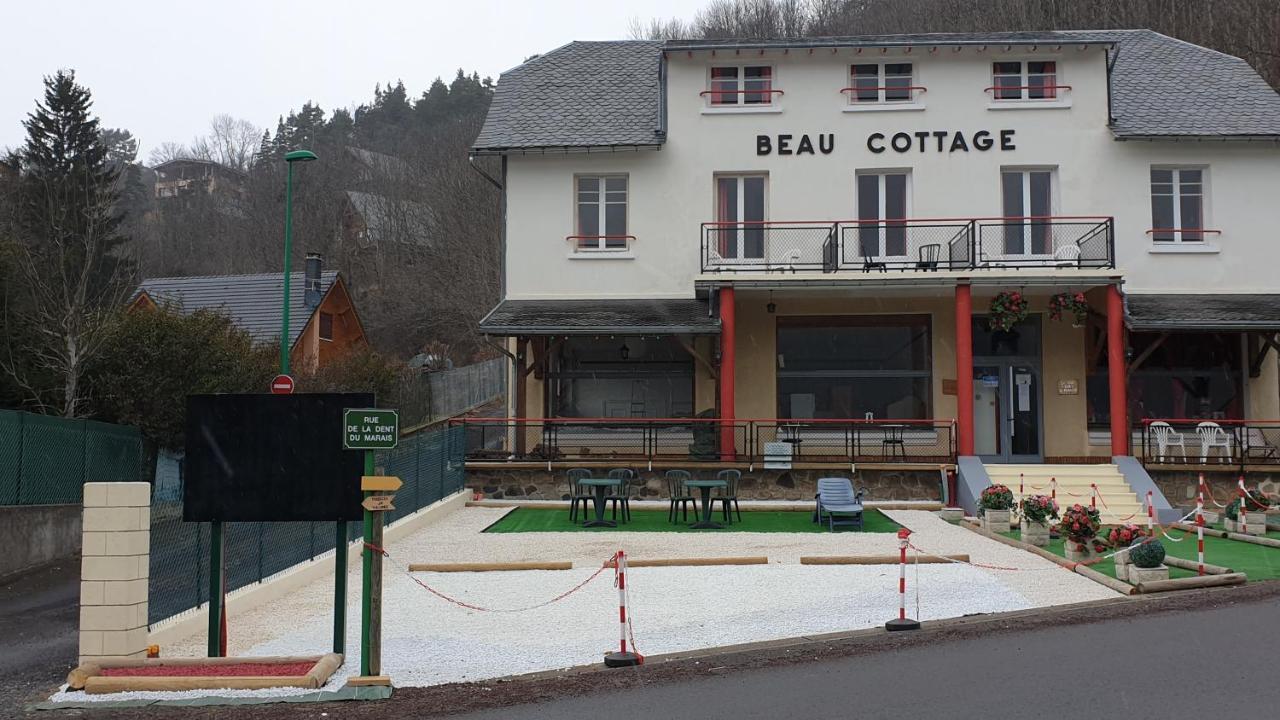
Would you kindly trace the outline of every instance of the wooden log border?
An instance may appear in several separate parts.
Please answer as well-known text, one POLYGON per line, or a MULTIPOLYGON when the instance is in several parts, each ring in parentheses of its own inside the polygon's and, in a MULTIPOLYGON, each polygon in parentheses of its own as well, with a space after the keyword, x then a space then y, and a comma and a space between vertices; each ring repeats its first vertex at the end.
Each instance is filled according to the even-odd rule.
POLYGON ((412 572, 478 572, 501 571, 540 570, 567 570, 572 569, 572 562, 566 561, 547 562, 500 562, 478 563, 411 563, 408 568, 412 572))
POLYGON ((959 524, 972 531, 1006 545, 1038 555, 1059 565, 1064 568, 1077 573, 1124 595, 1131 595, 1138 591, 1133 586, 1110 577, 1080 563, 1068 560, 1041 548, 993 533, 987 531, 965 520, 959 524))
MULTIPOLYGON (((746 565, 759 565, 768 564, 768 558, 763 556, 709 558, 670 558, 666 559, 640 558, 635 558, 628 556, 626 562, 628 568, 660 567, 699 566, 746 565)), ((613 562, 605 562, 605 567, 612 567, 613 562)))
POLYGON ((83 663, 68 674, 68 690, 82 690, 90 694, 97 694, 132 691, 179 691, 203 689, 263 689, 281 687, 299 687, 309 689, 317 689, 323 686, 344 661, 343 654, 329 653, 321 656, 282 656, 203 658, 99 658, 83 663), (100 675, 103 669, 130 667, 176 667, 202 665, 267 664, 299 663, 312 662, 313 666, 306 674, 298 676, 105 676, 100 675))
MULTIPOLYGON (((1280 548, 1280 540, 1259 536, 1254 536, 1206 527, 1203 531, 1205 535, 1276 548, 1280 548)), ((1174 525, 1177 529, 1187 531, 1194 535, 1197 529, 1194 525, 1179 522, 1174 525)))
MULTIPOLYGON (((800 565, 861 565, 900 564, 900 555, 881 555, 879 556, 801 556, 800 565)), ((927 555, 920 555, 916 558, 908 558, 908 564, 949 564, 953 562, 969 562, 971 557, 967 554, 955 554, 942 557, 927 555)))
MULTIPOLYGON (((1198 564, 1194 561, 1186 560, 1166 555, 1163 563, 1169 566, 1192 571, 1198 571, 1198 564)), ((1228 574, 1234 572, 1231 568, 1205 563, 1204 566, 1206 573, 1210 575, 1219 575, 1228 574)))
POLYGON ((1139 583, 1137 587, 1138 592, 1144 594, 1189 589, 1241 585, 1247 583, 1247 576, 1243 573, 1229 573, 1225 574, 1200 576, 1139 583))

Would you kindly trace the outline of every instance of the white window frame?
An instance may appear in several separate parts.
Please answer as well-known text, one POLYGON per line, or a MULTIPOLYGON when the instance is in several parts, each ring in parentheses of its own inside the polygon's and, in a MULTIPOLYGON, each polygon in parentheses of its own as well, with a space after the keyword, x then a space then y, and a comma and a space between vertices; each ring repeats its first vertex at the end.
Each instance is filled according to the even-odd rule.
POLYGON ((886 65, 909 65, 912 70, 908 82, 911 88, 919 87, 918 72, 918 64, 912 60, 900 59, 881 60, 855 61, 849 63, 847 67, 846 105, 843 112, 910 111, 925 110, 925 105, 919 97, 925 90, 908 90, 909 97, 905 100, 887 99, 884 87, 886 80, 885 69, 886 65), (877 66, 877 100, 857 100, 855 66, 877 66))
MULTIPOLYGON (((913 177, 910 168, 861 169, 855 172, 854 203, 855 217, 863 221, 861 209, 858 199, 858 183, 860 177, 876 177, 878 186, 878 203, 876 219, 880 225, 885 225, 889 220, 898 220, 898 218, 886 218, 887 195, 886 188, 886 176, 905 175, 904 190, 904 220, 912 218, 913 177)), ((909 233, 904 244, 904 253, 900 255, 888 255, 887 227, 880 227, 877 231, 877 251, 875 257, 879 259, 890 258, 897 260, 909 257, 911 248, 909 233)), ((861 221, 855 241, 860 259, 861 257, 861 221)), ((904 222, 904 228, 910 228, 909 224, 904 222)))
POLYGON ((758 62, 744 62, 740 63, 718 63, 708 66, 706 74, 702 114, 735 114, 776 113, 782 110, 779 99, 782 94, 779 84, 778 66, 772 63, 758 62), (769 91, 764 93, 767 101, 748 104, 744 102, 745 98, 744 86, 747 79, 745 75, 747 68, 759 68, 766 67, 770 70, 769 91), (737 68, 734 89, 738 101, 733 103, 714 103, 715 91, 713 71, 722 68, 737 68))
POLYGON ((992 60, 989 69, 990 88, 988 92, 988 110, 1043 108, 1071 108, 1071 87, 1064 82, 1064 64, 1059 57, 1024 57, 992 60), (1030 73, 1029 64, 1037 62, 1052 62, 1055 66, 1051 85, 1056 86, 1053 97, 1037 98, 1029 97, 1030 76, 1044 76, 1044 73, 1030 73), (996 74, 995 67, 996 63, 1019 63, 1019 98, 1000 98, 996 80, 996 76, 1005 77, 1007 73, 996 74))
POLYGON ((762 180, 763 195, 762 199, 763 219, 759 221, 762 225, 762 254, 758 257, 747 257, 746 252, 746 232, 741 230, 735 235, 736 255, 725 259, 738 263, 749 262, 765 263, 769 256, 769 210, 770 186, 768 173, 754 172, 725 172, 713 174, 713 215, 718 223, 723 221, 719 215, 719 182, 724 179, 732 179, 737 182, 735 221, 730 221, 738 223, 745 230, 746 203, 745 180, 757 178, 762 180))
MULTIPOLYGON (((1168 228, 1155 228, 1154 206, 1152 210, 1152 228, 1148 231, 1151 253, 1215 253, 1219 251, 1217 240, 1218 232, 1208 229, 1211 224, 1209 218, 1210 174, 1208 165, 1182 164, 1184 165, 1151 165, 1150 171, 1171 171, 1172 189, 1172 225, 1168 228), (1200 228, 1184 228, 1182 224, 1181 209, 1182 190, 1181 176, 1184 171, 1200 171, 1200 228), (1171 240, 1156 240, 1155 230, 1177 230, 1171 240), (1183 233, 1188 230, 1200 230, 1200 239, 1186 239, 1183 233)), ((1149 198, 1155 200, 1154 184, 1148 172, 1149 198)))
MULTIPOLYGON (((1060 186, 1058 166, 1001 166, 999 169, 1000 182, 1001 217, 1007 219, 1003 195, 1003 178, 1006 173, 1019 173, 1022 177, 1021 183, 1023 214, 1021 223, 1024 229, 1023 242, 1027 251, 1020 253, 1003 253, 1000 257, 1020 259, 1051 259, 1057 249, 1051 247, 1048 253, 1040 253, 1030 252, 1032 225, 1031 217, 1043 217, 1052 218, 1061 214, 1059 200, 1060 186), (1044 172, 1049 174, 1050 191, 1049 200, 1049 216, 1031 216, 1031 173, 1044 172)), ((1050 227, 1050 240, 1052 243, 1052 228, 1050 227)), ((978 248, 981 253, 984 248, 978 248)))
POLYGON ((630 256, 632 250, 630 232, 630 201, 631 195, 629 177, 628 173, 582 173, 573 176, 573 225, 575 238, 571 250, 572 256, 630 256), (577 237, 584 235, 580 226, 580 183, 584 180, 597 180, 598 206, 598 227, 603 233, 607 228, 607 207, 618 203, 610 203, 607 199, 606 181, 610 179, 622 179, 626 185, 624 190, 625 198, 622 204, 624 208, 624 238, 620 239, 620 244, 601 235, 592 239, 577 237))

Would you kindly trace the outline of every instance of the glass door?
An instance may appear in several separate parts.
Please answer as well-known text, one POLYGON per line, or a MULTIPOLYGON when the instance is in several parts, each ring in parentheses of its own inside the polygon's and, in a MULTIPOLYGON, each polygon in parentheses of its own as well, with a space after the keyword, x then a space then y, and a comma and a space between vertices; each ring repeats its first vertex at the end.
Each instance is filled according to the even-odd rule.
POLYGON ((1035 364, 1004 360, 974 366, 974 417, 975 451, 985 462, 1034 463, 1043 461, 1041 446, 1041 393, 1039 371, 1035 364))

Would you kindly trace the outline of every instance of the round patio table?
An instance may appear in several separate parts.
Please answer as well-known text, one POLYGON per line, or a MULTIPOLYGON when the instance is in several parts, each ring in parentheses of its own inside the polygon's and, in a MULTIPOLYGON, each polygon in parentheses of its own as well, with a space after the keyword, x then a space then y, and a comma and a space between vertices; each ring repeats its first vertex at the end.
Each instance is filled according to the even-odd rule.
POLYGON ((577 485, 595 488, 593 498, 595 514, 595 519, 583 522, 583 527, 617 527, 617 522, 604 519, 607 492, 608 488, 620 486, 626 481, 620 478, 604 478, 591 478, 579 480, 577 485))
POLYGON ((689 526, 694 529, 723 529, 724 525, 712 521, 711 492, 712 488, 726 488, 728 484, 726 480, 688 480, 683 484, 688 488, 696 488, 700 490, 702 502, 702 520, 689 526))

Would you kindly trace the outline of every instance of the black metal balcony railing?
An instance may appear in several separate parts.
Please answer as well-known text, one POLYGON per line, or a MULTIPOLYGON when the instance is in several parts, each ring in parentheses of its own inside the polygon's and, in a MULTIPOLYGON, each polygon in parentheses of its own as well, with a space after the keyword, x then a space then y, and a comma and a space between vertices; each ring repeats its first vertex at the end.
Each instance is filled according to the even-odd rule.
POLYGON ((465 456, 469 461, 575 463, 596 461, 611 462, 745 463, 759 465, 781 462, 844 466, 860 462, 954 464, 956 456, 955 422, 951 420, 796 420, 780 419, 722 421, 718 419, 576 418, 532 419, 494 418, 457 418, 451 424, 465 426, 465 456))
POLYGON ((1141 455, 1146 465, 1199 465, 1243 470, 1246 466, 1280 466, 1280 420, 1143 419, 1141 455))
POLYGON ((876 272, 1038 268, 1077 268, 1102 269, 1115 267, 1113 219, 1100 217, 1022 217, 981 219, 904 219, 900 220, 711 222, 702 224, 701 270, 705 273, 751 271, 818 271, 829 273, 844 271, 876 272))

